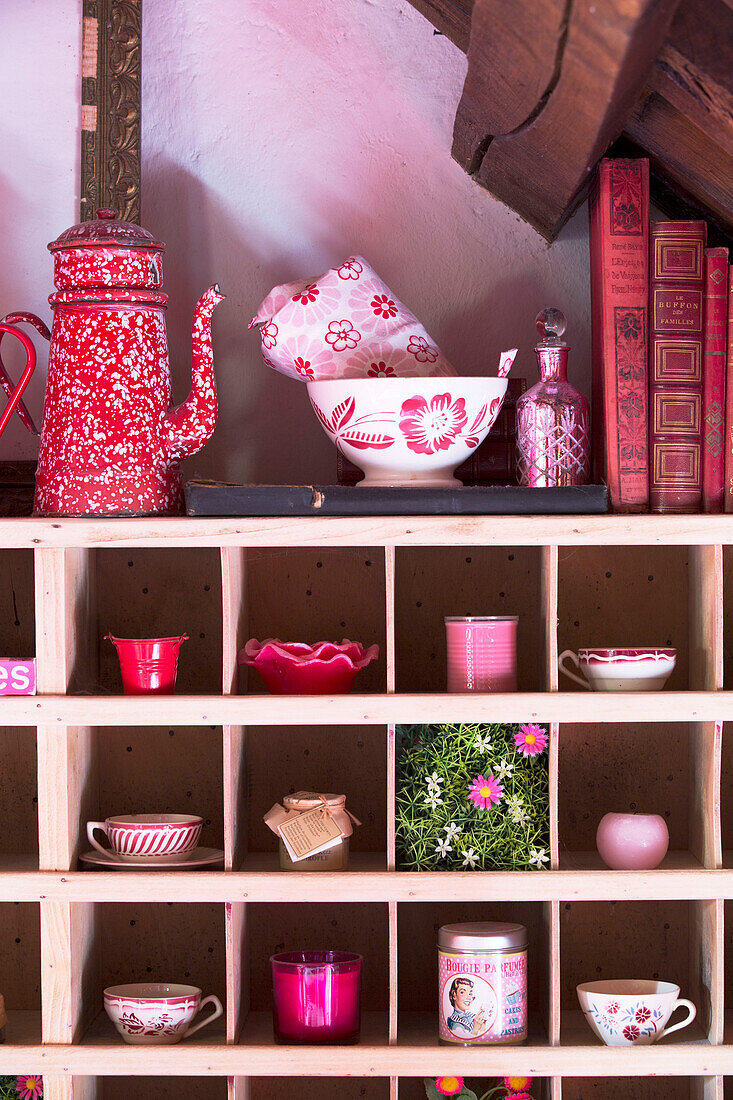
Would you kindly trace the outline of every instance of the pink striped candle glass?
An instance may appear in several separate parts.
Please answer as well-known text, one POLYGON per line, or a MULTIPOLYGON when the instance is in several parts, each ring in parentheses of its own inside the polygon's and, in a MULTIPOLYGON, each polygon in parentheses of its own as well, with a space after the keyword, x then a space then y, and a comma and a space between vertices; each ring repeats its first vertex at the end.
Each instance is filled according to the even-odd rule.
POLYGON ((87 837, 92 846, 106 856, 113 855, 123 862, 176 862, 189 858, 198 844, 203 822, 202 817, 180 814, 148 814, 144 815, 125 815, 106 819, 102 822, 87 821, 87 837), (94 835, 95 830, 103 831, 110 843, 111 851, 100 844, 94 835))
POLYGON ((362 957, 354 953, 334 951, 282 952, 271 957, 273 981, 273 1017, 275 1041, 281 1043, 353 1043, 358 1041, 360 1032, 360 985, 362 957))
POLYGON ((515 692, 517 688, 516 657, 518 616, 450 616, 445 618, 447 649, 447 689, 449 693, 492 692, 515 692))

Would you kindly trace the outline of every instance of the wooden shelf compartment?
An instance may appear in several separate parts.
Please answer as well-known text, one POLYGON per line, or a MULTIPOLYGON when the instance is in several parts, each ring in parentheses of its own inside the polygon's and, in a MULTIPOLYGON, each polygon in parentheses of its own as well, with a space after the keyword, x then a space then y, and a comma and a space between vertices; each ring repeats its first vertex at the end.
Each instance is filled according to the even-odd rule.
POLYGON ((134 1090, 134 1095, 142 1100, 208 1100, 228 1100, 228 1084, 226 1076, 212 1077, 192 1077, 150 1076, 140 1077, 132 1084, 129 1077, 107 1075, 96 1077, 79 1077, 75 1079, 76 1090, 87 1100, 130 1100, 134 1090))
MULTIPOLYGON (((68 822, 71 866, 84 870, 85 864, 76 862, 78 855, 91 850, 86 829, 88 821, 102 821, 115 815, 150 812, 192 813, 204 818, 200 842, 205 847, 223 849, 224 825, 222 728, 217 726, 190 727, 169 725, 162 727, 120 727, 88 728, 83 738, 77 738, 75 748, 75 775, 83 795, 77 803, 69 806, 68 822)), ((125 886, 120 882, 120 895, 124 894, 125 886)), ((98 831, 97 840, 105 842, 98 831)), ((60 740, 61 731, 54 731, 60 740)))
POLYGON ((545 688, 548 660, 543 612, 543 571, 545 547, 502 547, 466 546, 462 547, 396 549, 395 589, 396 691, 412 695, 446 690, 446 640, 444 617, 448 615, 518 615, 517 676, 519 691, 529 693, 542 692, 545 688))
POLYGON ((5 900, 4 895, 0 905, 0 973, 2 984, 0 991, 4 996, 7 1015, 6 1044, 38 1044, 41 1040, 41 940, 40 907, 38 903, 21 903, 5 900))
POLYGON ((723 1100, 721 1079, 713 1077, 693 1078, 677 1077, 679 1078, 663 1077, 605 1079, 593 1077, 563 1079, 560 1100, 654 1100, 723 1100))
MULTIPOLYGON (((15 658, 29 658, 35 655, 34 561, 32 551, 27 549, 1 549, 0 554, 0 648, 0 657, 15 658)), ((0 526, 7 521, 0 520, 0 526)))
POLYGON ((397 933, 398 1009, 397 1043, 423 1038, 437 1044, 437 1011, 425 1012, 426 1003, 432 1006, 438 987, 437 936, 440 925, 463 921, 507 921, 522 923, 528 931, 528 962, 527 993, 529 1024, 529 1044, 556 1046, 559 1039, 559 923, 557 902, 509 903, 492 899, 484 902, 468 904, 458 902, 402 904, 398 906, 397 933))
POLYGON ((698 1043, 717 1045, 723 1042, 724 983, 723 902, 719 900, 661 902, 564 902, 559 904, 560 926, 560 969, 562 1022, 560 1032, 560 1044, 585 1043, 583 1034, 588 1028, 578 1006, 576 987, 581 982, 645 977, 677 983, 683 996, 697 1005, 697 1017, 690 1027, 668 1042, 660 1040, 664 1047, 681 1044, 688 1047, 698 1043))
POLYGON ((660 870, 676 868, 691 871, 721 867, 720 838, 716 805, 720 790, 716 770, 708 765, 719 755, 720 724, 712 722, 651 724, 639 722, 632 724, 560 724, 558 740, 559 754, 559 868, 582 872, 604 868, 595 845, 596 830, 601 817, 608 812, 658 813, 666 820, 670 835, 670 849, 660 870))
MULTIPOLYGON (((0 727, 0 819, 4 823, 0 833, 0 875, 38 870, 38 792, 36 734, 32 727, 0 727)), ((0 891, 0 898, 14 896, 0 891)))
MULTIPOLYGON (((559 551, 558 650, 595 646, 655 646, 676 648, 676 665, 664 691, 708 690, 722 689, 723 623, 721 612, 723 592, 722 549, 714 546, 650 546, 642 548, 608 545, 589 547, 562 547, 559 551)), ((559 686, 562 691, 583 692, 582 688, 561 673, 559 686)))
POLYGON ((722 729, 720 790, 721 841, 723 852, 723 866, 727 868, 733 868, 733 722, 725 722, 722 729))

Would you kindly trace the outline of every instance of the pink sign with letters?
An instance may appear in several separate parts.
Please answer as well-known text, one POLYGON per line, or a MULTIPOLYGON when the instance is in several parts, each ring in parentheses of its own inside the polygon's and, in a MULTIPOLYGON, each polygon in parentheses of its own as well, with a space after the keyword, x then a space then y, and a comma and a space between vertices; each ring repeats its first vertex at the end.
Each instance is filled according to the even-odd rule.
POLYGON ((7 695, 36 695, 36 659, 26 659, 0 658, 0 696, 7 695))

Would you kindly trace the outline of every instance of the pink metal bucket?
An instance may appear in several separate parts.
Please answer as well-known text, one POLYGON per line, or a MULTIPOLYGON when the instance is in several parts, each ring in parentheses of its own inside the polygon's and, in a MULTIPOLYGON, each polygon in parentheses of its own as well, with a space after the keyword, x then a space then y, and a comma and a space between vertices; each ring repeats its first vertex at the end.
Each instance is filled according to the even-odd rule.
POLYGON ((462 617, 445 617, 447 649, 447 691, 453 693, 486 692, 515 692, 517 688, 517 635, 518 617, 482 617, 474 616, 462 617))
POLYGON ((188 640, 188 635, 164 638, 144 639, 120 639, 109 634, 104 637, 111 641, 117 649, 121 672, 124 694, 137 695, 150 693, 173 694, 176 679, 179 649, 184 640, 188 640))

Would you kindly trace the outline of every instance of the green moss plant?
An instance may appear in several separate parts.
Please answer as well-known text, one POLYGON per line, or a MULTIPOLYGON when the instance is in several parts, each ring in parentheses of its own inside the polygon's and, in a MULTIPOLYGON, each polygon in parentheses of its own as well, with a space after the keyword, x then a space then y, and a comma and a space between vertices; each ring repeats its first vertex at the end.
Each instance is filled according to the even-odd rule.
POLYGON ((548 761, 549 728, 534 724, 483 724, 407 725, 397 726, 396 840, 402 870, 488 870, 547 869, 550 865, 548 761))

